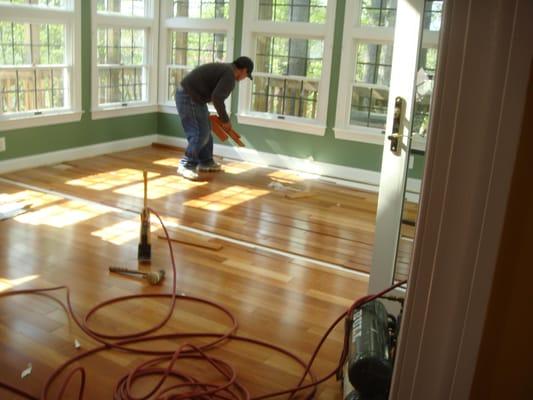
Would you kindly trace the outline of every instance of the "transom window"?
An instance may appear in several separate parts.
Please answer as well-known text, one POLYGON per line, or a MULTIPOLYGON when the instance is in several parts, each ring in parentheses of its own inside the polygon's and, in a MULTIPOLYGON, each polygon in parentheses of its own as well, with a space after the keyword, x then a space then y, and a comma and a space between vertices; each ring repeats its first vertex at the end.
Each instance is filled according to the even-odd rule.
POLYGON ((172 0, 172 17, 183 17, 207 19, 214 19, 216 18, 229 19, 229 0, 172 0))
POLYGON ((293 0, 259 0, 259 19, 282 22, 288 22, 295 21, 317 23, 325 23, 326 20, 327 0, 307 0, 303 1, 293 0))
POLYGON ((360 21, 360 26, 394 27, 395 21, 397 5, 397 0, 362 0, 361 4, 360 21))
POLYGON ((144 0, 97 0, 96 4, 98 12, 114 13, 122 15, 131 16, 135 16, 142 17, 147 15, 146 10, 146 5, 144 0))
POLYGON ((15 5, 25 5, 45 7, 65 8, 66 4, 66 0, 0 0, 0 3, 7 3, 15 5))

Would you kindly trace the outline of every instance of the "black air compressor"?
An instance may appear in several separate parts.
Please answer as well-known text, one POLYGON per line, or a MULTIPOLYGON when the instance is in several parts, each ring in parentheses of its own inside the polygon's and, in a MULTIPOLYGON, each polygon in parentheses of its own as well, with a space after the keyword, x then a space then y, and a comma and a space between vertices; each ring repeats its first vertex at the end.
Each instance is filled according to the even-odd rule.
POLYGON ((383 303, 378 300, 374 300, 357 309, 346 320, 346 333, 349 339, 349 345, 346 362, 343 371, 343 386, 344 400, 387 400, 390 386, 400 317, 396 317, 388 313, 383 303))

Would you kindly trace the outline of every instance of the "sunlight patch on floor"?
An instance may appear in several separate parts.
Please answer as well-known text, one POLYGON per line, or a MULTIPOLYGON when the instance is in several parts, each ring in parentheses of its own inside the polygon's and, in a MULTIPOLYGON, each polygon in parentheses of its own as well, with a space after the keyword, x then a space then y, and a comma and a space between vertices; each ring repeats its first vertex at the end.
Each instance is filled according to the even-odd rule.
MULTIPOLYGON (((139 240, 140 234, 140 219, 133 220, 126 220, 109 226, 102 229, 91 232, 91 235, 101 238, 103 240, 116 245, 121 245, 132 240, 139 240)), ((152 223, 150 230, 152 232, 157 231, 158 227, 152 223)))
POLYGON ((179 158, 168 158, 159 160, 153 162, 153 164, 165 166, 168 166, 177 168, 179 164, 180 160, 179 158))
MULTIPOLYGON (((143 181, 143 175, 142 170, 124 168, 118 170, 91 175, 81 178, 67 181, 66 184, 75 186, 79 186, 99 191, 105 190, 139 181, 143 181)), ((148 180, 159 175, 158 173, 148 172, 148 180)))
POLYGON ((41 209, 18 216, 14 218, 17 222, 33 225, 45 225, 60 228, 78 223, 112 211, 112 209, 108 207, 90 204, 78 201, 68 201, 61 204, 49 206, 41 209))
POLYGON ((243 162, 230 162, 232 163, 224 164, 223 163, 222 168, 225 173, 233 174, 235 175, 243 173, 251 170, 257 168, 257 166, 249 163, 243 162))
POLYGON ((184 203, 184 205, 197 208, 213 211, 222 211, 239 204, 252 200, 270 193, 270 191, 266 190, 253 189, 240 186, 232 186, 220 191, 202 197, 198 199, 190 200, 184 203))
MULTIPOLYGON (((191 181, 178 176, 167 176, 148 181, 148 199, 156 199, 175 193, 185 191, 191 188, 208 184, 205 182, 201 182, 191 181)), ((143 198, 144 196, 144 183, 140 183, 114 190, 114 193, 129 195, 134 197, 143 198)))
POLYGON ((55 202, 64 199, 61 197, 57 196, 43 193, 31 190, 24 190, 19 192, 13 193, 4 193, 0 194, 0 205, 5 206, 9 205, 22 204, 31 204, 32 208, 37 207, 55 202))
POLYGON ((2 292, 10 289, 14 287, 25 283, 38 278, 40 276, 38 275, 30 275, 20 278, 12 279, 0 278, 0 292, 2 292))

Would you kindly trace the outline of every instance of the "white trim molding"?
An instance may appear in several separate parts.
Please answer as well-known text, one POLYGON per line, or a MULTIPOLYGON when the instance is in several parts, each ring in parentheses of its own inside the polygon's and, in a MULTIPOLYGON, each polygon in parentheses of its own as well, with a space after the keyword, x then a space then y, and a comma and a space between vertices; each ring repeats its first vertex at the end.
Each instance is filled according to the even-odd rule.
POLYGON ((326 126, 322 124, 316 123, 313 121, 305 122, 300 118, 296 118, 277 116, 270 114, 266 115, 258 115, 250 113, 243 113, 236 116, 237 117, 239 124, 257 126, 275 129, 279 129, 321 136, 325 136, 326 126))
POLYGON ((138 115, 157 112, 159 111, 159 107, 156 105, 135 105, 134 103, 130 103, 127 107, 117 107, 105 109, 104 110, 92 111, 91 116, 92 120, 97 120, 101 119, 121 117, 134 115, 138 115))
POLYGON ((466 400, 470 397, 498 255, 515 161, 525 113, 526 95, 533 51, 530 40, 533 35, 533 3, 529 0, 446 0, 443 27, 439 52, 441 61, 437 67, 435 93, 430 124, 427 156, 410 278, 390 396, 390 400, 466 400))
POLYGON ((37 116, 29 116, 21 118, 16 118, 0 121, 0 131, 7 131, 35 127, 59 124, 74 122, 80 122, 83 112, 63 112, 63 113, 39 115, 37 116))
POLYGON ((30 156, 16 158, 3 161, 0 161, 0 174, 7 173, 19 170, 49 165, 80 159, 107 154, 113 152, 124 151, 132 149, 151 145, 157 138, 156 134, 109 142, 51 152, 30 156))

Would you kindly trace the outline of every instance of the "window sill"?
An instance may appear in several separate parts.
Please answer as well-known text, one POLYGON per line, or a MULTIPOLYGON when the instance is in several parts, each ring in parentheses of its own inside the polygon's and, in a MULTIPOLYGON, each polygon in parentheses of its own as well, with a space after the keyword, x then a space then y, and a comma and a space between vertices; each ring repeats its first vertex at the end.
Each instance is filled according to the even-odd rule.
POLYGON ((384 136, 381 129, 373 128, 359 127, 355 129, 339 128, 334 128, 335 136, 336 139, 341 139, 361 142, 374 144, 383 145, 384 141, 384 136))
POLYGON ((92 109, 91 116, 92 120, 97 120, 102 119, 119 117, 150 113, 158 111, 158 105, 130 105, 126 107, 121 106, 117 107, 102 108, 92 109))
MULTIPOLYGON (((158 110, 159 112, 169 114, 178 115, 178 112, 175 105, 170 103, 159 104, 158 110)), ((209 103, 208 106, 208 111, 211 113, 216 113, 216 110, 213 105, 209 103)), ((227 106, 227 112, 230 113, 230 110, 227 106)))
POLYGON ((172 114, 177 115, 178 113, 175 105, 173 106, 169 104, 160 104, 158 108, 158 111, 162 113, 172 114))
POLYGON ((278 129, 303 133, 319 136, 324 136, 326 128, 325 125, 301 122, 299 122, 293 119, 283 119, 271 118, 247 114, 239 114, 237 117, 239 124, 257 126, 275 129, 278 129))
POLYGON ((67 111, 67 112, 37 115, 30 115, 8 118, 0 117, 0 131, 14 130, 19 129, 43 126, 60 124, 80 121, 83 111, 67 111))

